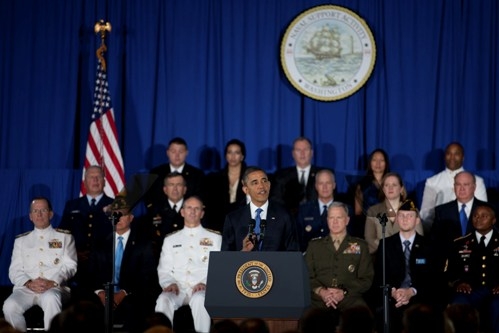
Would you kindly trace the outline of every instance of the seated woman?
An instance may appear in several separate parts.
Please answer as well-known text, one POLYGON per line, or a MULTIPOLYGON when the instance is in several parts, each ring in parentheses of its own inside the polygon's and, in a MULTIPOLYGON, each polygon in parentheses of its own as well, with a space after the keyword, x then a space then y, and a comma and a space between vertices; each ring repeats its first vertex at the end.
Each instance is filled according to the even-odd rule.
MULTIPOLYGON (((367 211, 366 223, 365 226, 364 237, 368 244, 370 253, 373 254, 377 251, 380 239, 382 238, 382 226, 378 218, 378 214, 382 215, 386 214, 388 220, 386 224, 385 237, 391 236, 399 231, 399 228, 395 221, 396 214, 401 203, 405 201, 407 195, 404 186, 403 181, 400 175, 396 173, 388 173, 381 179, 381 193, 380 197, 382 202, 371 207, 367 211)), ((416 232, 423 236, 423 231, 422 224, 418 224, 416 228, 416 232)))

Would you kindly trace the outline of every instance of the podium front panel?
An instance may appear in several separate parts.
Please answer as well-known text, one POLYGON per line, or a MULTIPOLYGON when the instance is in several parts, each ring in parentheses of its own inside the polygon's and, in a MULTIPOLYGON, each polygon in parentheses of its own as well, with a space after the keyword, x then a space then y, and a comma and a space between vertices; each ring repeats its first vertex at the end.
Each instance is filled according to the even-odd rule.
POLYGON ((210 252, 210 256, 207 283, 205 307, 212 318, 249 318, 253 317, 266 318, 300 318, 303 312, 310 304, 310 290, 308 273, 302 253, 298 252, 248 252, 225 251, 221 252, 210 252), (236 282, 241 280, 239 274, 253 262, 263 263, 271 273, 272 279, 272 287, 260 293, 247 293, 244 289, 241 293, 241 285, 236 282))

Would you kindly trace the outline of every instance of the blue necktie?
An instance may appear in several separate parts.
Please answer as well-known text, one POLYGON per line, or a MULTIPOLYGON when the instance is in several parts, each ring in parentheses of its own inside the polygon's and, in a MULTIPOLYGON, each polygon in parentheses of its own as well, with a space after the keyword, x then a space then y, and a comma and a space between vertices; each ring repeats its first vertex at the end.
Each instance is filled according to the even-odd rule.
POLYGON ((118 239, 118 243, 116 248, 115 259, 115 288, 114 288, 116 293, 119 289, 118 284, 119 284, 121 264, 124 250, 123 247, 123 237, 119 235, 118 239))
POLYGON ((409 288, 411 284, 410 271, 410 251, 411 253, 410 246, 411 242, 408 240, 403 241, 404 247, 405 267, 405 276, 403 281, 401 285, 402 288, 409 288))
POLYGON ((257 237, 258 250, 262 249, 261 248, 261 244, 260 231, 261 233, 260 227, 261 221, 261 217, 260 215, 263 210, 261 208, 257 208, 256 210, 255 221, 255 225, 254 232, 257 237))
POLYGON ((256 210, 255 221, 255 225, 254 232, 258 237, 260 233, 261 216, 260 215, 263 210, 261 208, 257 208, 256 210))
POLYGON ((467 230, 468 218, 467 218, 465 210, 466 206, 465 204, 462 204, 460 212, 459 211, 460 217, 461 227, 462 231, 462 235, 465 235, 467 230))

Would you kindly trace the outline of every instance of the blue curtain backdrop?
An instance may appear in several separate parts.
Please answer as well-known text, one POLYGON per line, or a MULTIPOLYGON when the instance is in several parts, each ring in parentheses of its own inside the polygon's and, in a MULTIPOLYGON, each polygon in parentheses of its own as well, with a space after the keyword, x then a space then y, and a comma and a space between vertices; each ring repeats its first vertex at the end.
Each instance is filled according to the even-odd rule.
POLYGON ((53 200, 57 223, 66 200, 77 196, 92 106, 96 64, 95 52, 101 40, 93 32, 94 23, 101 18, 112 23, 113 29, 107 41, 109 82, 127 178, 166 161, 165 145, 173 136, 183 136, 189 144, 188 162, 209 171, 222 165, 225 141, 235 137, 247 143, 247 163, 259 165, 270 172, 291 164, 291 142, 301 134, 314 141, 314 163, 337 170, 339 191, 346 190, 352 175, 363 174, 365 155, 378 146, 389 152, 393 170, 401 173, 409 190, 420 190, 424 179, 443 168, 442 150, 449 141, 459 140, 466 148, 465 167, 483 176, 488 187, 497 188, 498 149, 496 130, 498 126, 499 2, 494 0, 338 0, 333 4, 349 8, 365 19, 373 32, 377 46, 376 64, 371 77, 365 86, 349 98, 335 102, 319 102, 300 95, 287 81, 280 64, 280 43, 286 28, 300 12, 325 2, 312 0, 85 0, 0 0, 0 182, 0 285, 9 285, 7 274, 14 236, 33 227, 27 217, 29 200, 35 194, 45 194, 53 200))

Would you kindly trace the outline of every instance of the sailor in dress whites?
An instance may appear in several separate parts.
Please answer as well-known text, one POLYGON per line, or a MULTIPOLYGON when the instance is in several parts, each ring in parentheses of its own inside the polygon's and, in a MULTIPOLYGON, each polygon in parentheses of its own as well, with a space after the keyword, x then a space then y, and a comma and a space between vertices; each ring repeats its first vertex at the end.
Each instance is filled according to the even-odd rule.
POLYGON ((77 258, 74 240, 69 231, 52 228, 50 221, 53 216, 52 206, 47 198, 39 197, 34 199, 31 203, 29 216, 34 225, 34 230, 18 236, 15 241, 9 273, 9 278, 14 285, 13 292, 4 302, 3 309, 6 320, 19 331, 26 331, 26 323, 23 313, 34 305, 39 305, 44 313, 44 330, 49 330, 51 319, 60 312, 63 303, 70 299, 70 289, 64 284, 75 274, 77 267, 77 258))
POLYGON ((180 214, 184 217, 184 228, 165 237, 162 248, 158 269, 159 282, 163 291, 157 299, 155 311, 164 313, 173 323, 173 314, 180 306, 188 304, 191 309, 196 332, 210 332, 211 319, 204 306, 209 257, 209 252, 221 250, 222 236, 218 233, 201 227, 201 220, 204 214, 203 202, 198 197, 191 197, 185 200, 180 214))

